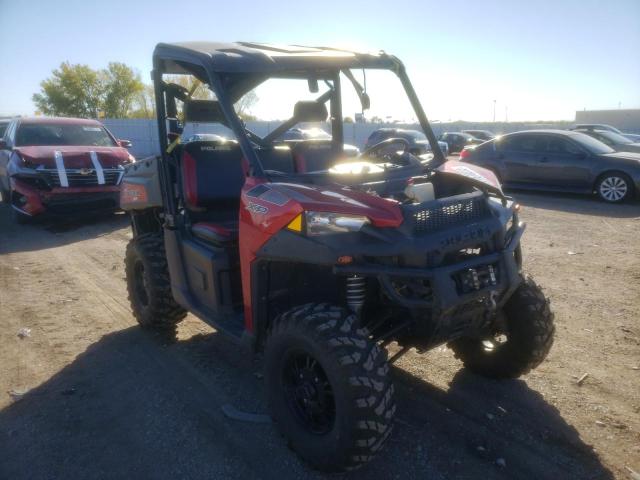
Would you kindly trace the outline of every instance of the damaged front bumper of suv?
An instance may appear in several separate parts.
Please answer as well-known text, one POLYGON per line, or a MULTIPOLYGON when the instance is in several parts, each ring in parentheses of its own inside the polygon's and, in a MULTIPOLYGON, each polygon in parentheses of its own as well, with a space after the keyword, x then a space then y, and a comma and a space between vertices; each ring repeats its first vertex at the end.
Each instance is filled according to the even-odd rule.
POLYGON ((62 214, 90 211, 116 209, 119 204, 120 183, 125 169, 119 168, 104 170, 100 179, 92 169, 67 169, 65 181, 63 185, 56 169, 34 168, 23 168, 13 171, 10 178, 11 196, 11 206, 21 213, 32 217, 43 213, 62 214))

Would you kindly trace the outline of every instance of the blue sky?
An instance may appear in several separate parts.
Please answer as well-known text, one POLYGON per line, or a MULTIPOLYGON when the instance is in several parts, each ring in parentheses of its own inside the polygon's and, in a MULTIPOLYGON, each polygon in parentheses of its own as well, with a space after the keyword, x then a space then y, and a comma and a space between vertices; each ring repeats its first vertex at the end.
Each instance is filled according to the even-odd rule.
POLYGON ((495 99, 497 120, 504 120, 506 107, 509 120, 572 119, 579 109, 640 108, 640 0, 593 0, 467 1, 359 1, 285 2, 274 1, 210 2, 191 0, 164 2, 157 0, 92 2, 88 1, 0 0, 0 56, 2 64, 0 79, 0 114, 32 114, 31 95, 39 90, 39 82, 64 60, 101 69, 110 61, 123 61, 141 72, 144 81, 148 81, 153 46, 160 41, 210 40, 229 41, 241 40, 282 43, 342 45, 385 50, 403 59, 430 119, 492 120, 495 99))

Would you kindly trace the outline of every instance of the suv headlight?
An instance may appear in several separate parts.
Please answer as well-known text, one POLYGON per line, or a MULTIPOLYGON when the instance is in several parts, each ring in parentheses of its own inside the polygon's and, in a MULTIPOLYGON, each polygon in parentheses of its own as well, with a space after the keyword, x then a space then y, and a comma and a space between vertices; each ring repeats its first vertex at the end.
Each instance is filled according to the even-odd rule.
POLYGON ((306 228, 307 235, 314 236, 328 234, 360 231, 362 227, 370 222, 367 217, 335 213, 307 211, 305 212, 306 228))

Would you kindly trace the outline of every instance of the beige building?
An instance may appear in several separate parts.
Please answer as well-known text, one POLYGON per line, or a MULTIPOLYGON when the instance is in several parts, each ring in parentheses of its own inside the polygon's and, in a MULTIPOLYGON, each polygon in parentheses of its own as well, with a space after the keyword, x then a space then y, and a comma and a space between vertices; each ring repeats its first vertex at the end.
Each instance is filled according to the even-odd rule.
POLYGON ((631 133, 640 133, 640 109, 617 109, 613 110, 592 110, 576 111, 575 123, 595 123, 612 125, 624 132, 631 133))

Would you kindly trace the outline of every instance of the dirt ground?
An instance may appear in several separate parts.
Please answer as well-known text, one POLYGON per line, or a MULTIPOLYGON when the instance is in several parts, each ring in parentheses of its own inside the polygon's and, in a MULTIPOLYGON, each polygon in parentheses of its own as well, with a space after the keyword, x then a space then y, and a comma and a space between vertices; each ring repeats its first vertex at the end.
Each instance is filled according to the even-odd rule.
MULTIPOLYGON (((300 462, 269 423, 245 423, 225 417, 222 407, 228 404, 247 412, 266 413, 260 366, 205 324, 189 316, 172 337, 162 336, 137 329, 126 299, 123 266, 124 249, 130 236, 126 216, 118 214, 67 223, 14 226, 7 206, 0 207, 0 479, 141 478, 323 478, 300 462), (22 328, 30 329, 30 336, 19 337, 22 328)), ((519 381, 490 381, 465 372, 449 350, 441 347, 425 355, 409 353, 392 369, 397 387, 398 412, 396 428, 385 450, 373 463, 347 478, 428 478, 627 479, 640 469, 640 204, 610 206, 585 197, 515 193, 529 227, 523 240, 526 266, 550 297, 556 314, 557 335, 548 361, 519 381), (576 379, 588 374, 580 386, 576 379)))

